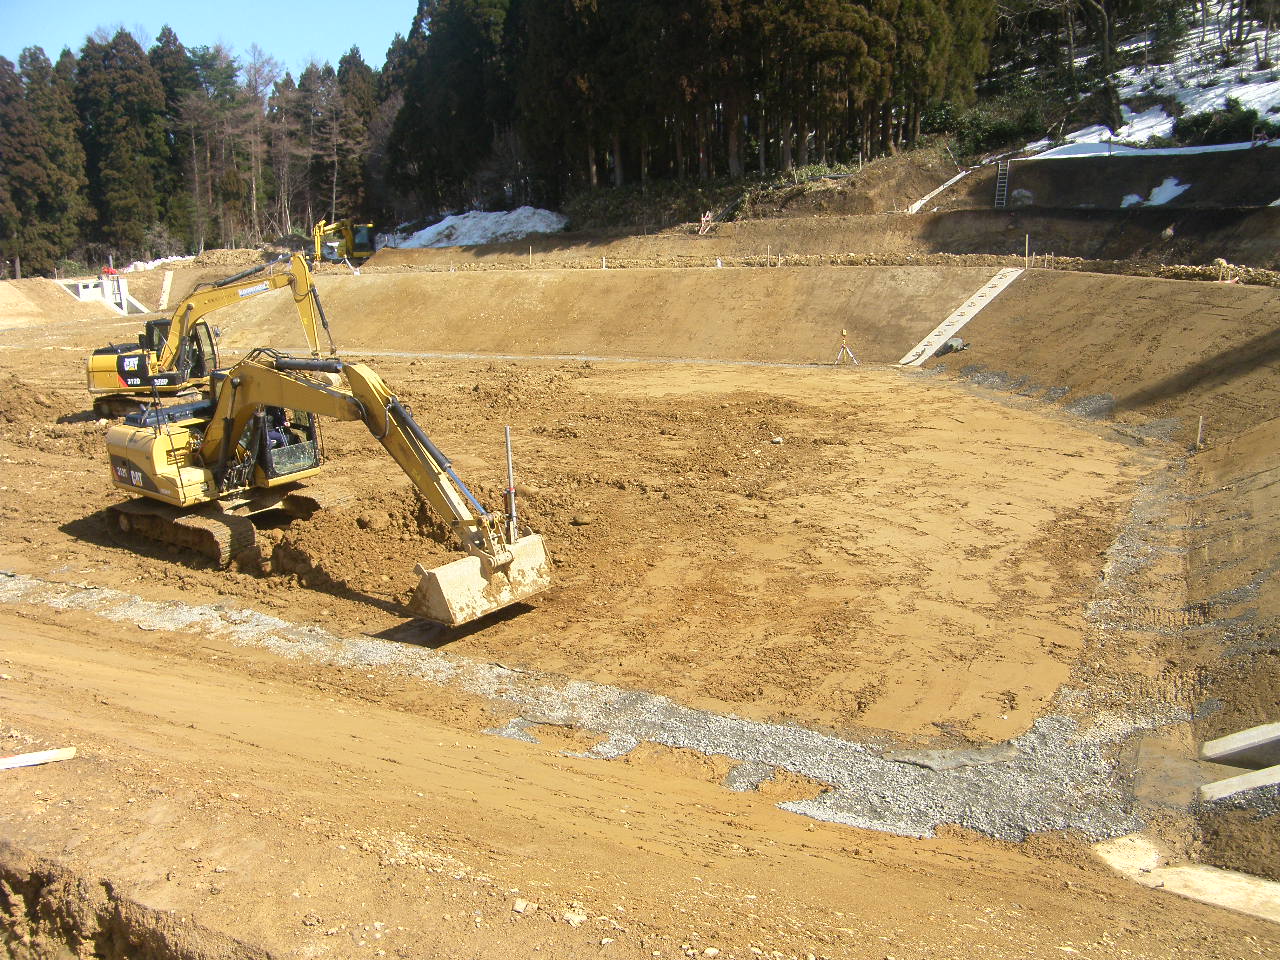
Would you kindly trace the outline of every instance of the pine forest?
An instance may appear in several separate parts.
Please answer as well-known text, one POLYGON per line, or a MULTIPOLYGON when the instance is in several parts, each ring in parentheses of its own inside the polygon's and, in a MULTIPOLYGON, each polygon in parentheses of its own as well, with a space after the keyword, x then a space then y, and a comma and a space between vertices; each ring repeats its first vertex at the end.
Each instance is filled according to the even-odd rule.
MULTIPOLYGON (((257 43, 239 52, 219 46, 187 45, 167 26, 153 40, 122 31, 88 37, 79 50, 23 49, 17 64, 0 57, 0 260, 19 260, 23 275, 47 274, 122 258, 148 258, 306 235, 316 219, 350 217, 386 226, 466 209, 497 209, 526 203, 555 207, 584 192, 648 188, 651 184, 766 178, 806 167, 847 165, 943 137, 963 157, 1043 135, 1066 117, 1115 124, 1120 109, 1109 77, 1125 58, 1155 56, 1201 22, 1266 22, 1268 44, 1276 0, 709 0, 420 0, 416 16, 375 65, 354 47, 334 65, 311 63, 295 77, 257 43), (1139 34, 1146 40, 1136 49, 1117 40, 1139 34)), ((1226 35, 1224 50, 1247 39, 1226 35)))

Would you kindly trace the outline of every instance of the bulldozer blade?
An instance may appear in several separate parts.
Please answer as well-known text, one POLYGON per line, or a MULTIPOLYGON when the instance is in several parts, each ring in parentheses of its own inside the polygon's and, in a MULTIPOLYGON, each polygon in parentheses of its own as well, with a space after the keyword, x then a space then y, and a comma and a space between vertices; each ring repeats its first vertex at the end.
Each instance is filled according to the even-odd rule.
POLYGON ((512 562, 486 574, 484 565, 479 557, 467 556, 429 570, 419 565, 415 571, 422 577, 408 606, 414 614, 451 626, 459 626, 528 598, 548 588, 551 582, 550 567, 542 537, 536 534, 519 538, 510 544, 512 562))

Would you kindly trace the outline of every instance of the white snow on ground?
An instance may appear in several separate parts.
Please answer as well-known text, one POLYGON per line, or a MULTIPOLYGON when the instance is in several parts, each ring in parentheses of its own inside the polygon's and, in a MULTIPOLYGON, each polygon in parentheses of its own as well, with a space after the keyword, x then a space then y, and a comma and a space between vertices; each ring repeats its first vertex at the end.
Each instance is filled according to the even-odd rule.
MULTIPOLYGON (((1086 142, 1082 141, 1061 146, 1036 154, 1033 159, 1064 157, 1080 157, 1126 155, 1139 156, 1163 156, 1247 150, 1256 147, 1250 143, 1222 144, 1191 147, 1165 148, 1138 148, 1119 143, 1106 142, 1086 142)), ((1264 146, 1280 147, 1280 141, 1269 141, 1264 146)))
POLYGON ((407 236, 391 234, 379 238, 379 246, 398 248, 417 248, 479 245, 514 240, 531 235, 558 232, 566 226, 568 218, 552 211, 523 206, 513 211, 503 212, 476 211, 447 217, 435 224, 407 236))
MULTIPOLYGON (((1265 28, 1255 23, 1243 49, 1236 52, 1242 62, 1230 67, 1221 65, 1222 53, 1218 43, 1218 25, 1210 23, 1207 32, 1198 24, 1192 27, 1171 63, 1130 66, 1116 73, 1116 85, 1121 101, 1147 96, 1173 97, 1182 105, 1184 117, 1224 107, 1228 97, 1238 100, 1244 108, 1256 110, 1261 118, 1275 121, 1279 118, 1272 108, 1280 108, 1280 68, 1256 69, 1252 40, 1260 41, 1265 28)), ((1113 134, 1105 126, 1095 125, 1065 135, 1066 144, 1036 156, 1085 156, 1108 152, 1108 141, 1125 141, 1132 144, 1146 143, 1151 137, 1170 137, 1176 120, 1156 104, 1138 113, 1122 105, 1123 126, 1113 134), (1102 145, 1102 150, 1093 153, 1076 151, 1072 145, 1102 145)), ((1043 150, 1052 145, 1048 140, 1028 145, 1027 150, 1043 150)), ((1120 45, 1124 48, 1144 45, 1145 37, 1120 45)), ((1219 148, 1189 148, 1203 153, 1219 148)), ((1151 154, 1172 152, 1154 149, 1151 154)), ((1121 152, 1120 146, 1111 152, 1121 152)))
POLYGON ((135 261, 126 266, 119 269, 118 273, 128 273, 153 269, 162 265, 175 262, 194 259, 194 257, 188 256, 172 256, 149 261, 135 261))
POLYGON ((1148 205, 1162 205, 1173 199, 1190 188, 1191 184, 1180 183, 1176 177, 1169 176, 1160 185, 1154 188, 1147 202, 1148 205))
POLYGON ((1162 205, 1176 197, 1190 188, 1191 184, 1183 184, 1175 177, 1170 176, 1152 190, 1150 197, 1145 200, 1138 194, 1128 194, 1121 200, 1121 207, 1162 205))

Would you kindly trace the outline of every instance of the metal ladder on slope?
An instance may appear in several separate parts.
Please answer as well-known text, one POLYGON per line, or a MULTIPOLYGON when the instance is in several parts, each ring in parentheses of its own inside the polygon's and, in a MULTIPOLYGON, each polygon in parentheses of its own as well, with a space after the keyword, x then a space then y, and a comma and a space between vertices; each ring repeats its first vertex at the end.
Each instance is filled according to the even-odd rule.
POLYGON ((1002 160, 998 162, 994 205, 997 208, 1005 208, 1007 204, 1007 199, 1009 175, 1009 161, 1002 160))

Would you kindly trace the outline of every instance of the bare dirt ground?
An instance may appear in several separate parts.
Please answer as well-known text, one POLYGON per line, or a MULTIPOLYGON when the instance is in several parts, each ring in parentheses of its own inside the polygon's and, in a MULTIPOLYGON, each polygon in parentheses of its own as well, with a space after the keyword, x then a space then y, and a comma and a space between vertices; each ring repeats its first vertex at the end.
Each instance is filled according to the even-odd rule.
MULTIPOLYGON (((364 273, 426 269, 600 268, 602 256, 609 266, 714 266, 718 257, 727 265, 741 263, 753 266, 818 262, 843 265, 968 264, 1020 264, 1029 242, 1031 252, 1092 260, 1129 261, 1128 272, 1161 264, 1212 264, 1216 259, 1269 270, 1280 268, 1280 257, 1274 242, 1280 211, 1275 208, 1199 209, 1136 208, 1120 210, 1026 208, 1001 210, 982 208, 916 214, 887 213, 763 219, 719 224, 705 237, 692 225, 648 235, 582 232, 552 235, 485 247, 378 251, 364 273)), ((321 268, 335 273, 346 268, 321 268)))
MULTIPOLYGON (((119 534, 104 512, 115 500, 80 380, 84 353, 106 339, 126 340, 139 321, 92 322, 48 307, 0 335, 0 753, 75 744, 76 760, 2 774, 0 867, 11 956, 336 956, 1111 957, 1268 957, 1280 942, 1273 925, 1130 884, 1093 859, 1087 844, 1132 822, 1161 837, 1173 855, 1269 872, 1258 837, 1274 836, 1275 818, 1197 819, 1187 800, 1212 772, 1193 761, 1196 739, 1274 718, 1274 454, 1265 338, 1274 324, 1274 290, 1031 272, 971 324, 972 350, 916 375, 887 366, 991 274, 968 267, 927 273, 817 269, 322 275, 320 287, 345 356, 368 355, 488 503, 503 488, 501 426, 512 425, 523 510, 554 556, 556 586, 527 606, 452 634, 407 617, 413 566, 451 556, 393 465, 355 424, 328 428, 329 484, 352 494, 344 507, 269 536, 266 564, 229 570, 119 534), (1079 820, 1018 820, 1038 803, 1000 775, 1050 754, 1042 794, 1081 775, 1079 820), (830 812, 882 792, 881 806, 920 802, 938 825, 900 836, 830 812), (1210 450, 1188 458, 1185 421, 1200 408, 1213 410, 1210 450), (1077 417, 1071 399, 1114 395, 1117 421, 1077 417), (822 763, 825 749, 867 759, 865 781, 822 763), (831 367, 841 324, 869 362, 831 367), (1045 723, 1066 724, 1080 753, 1052 754, 1045 723), (945 806, 965 770, 988 788, 945 806), (962 758, 960 774, 928 769, 930 750, 962 758), (894 792, 898 770, 925 777, 911 798, 894 792), (645 733, 676 716, 684 738, 645 733), (1005 377, 952 377, 966 363, 1005 377), (1223 621, 1238 627, 1224 656, 1223 621)), ((296 322, 271 294, 226 320, 225 349, 288 336, 296 322)))

